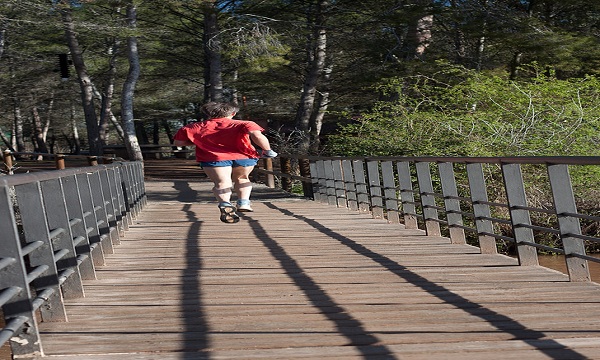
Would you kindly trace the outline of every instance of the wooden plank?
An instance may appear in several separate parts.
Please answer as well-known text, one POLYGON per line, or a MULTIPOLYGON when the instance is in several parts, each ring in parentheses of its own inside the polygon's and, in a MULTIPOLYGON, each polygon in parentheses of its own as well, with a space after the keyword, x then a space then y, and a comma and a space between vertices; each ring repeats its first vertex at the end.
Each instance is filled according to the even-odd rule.
POLYGON ((244 214, 238 224, 221 224, 215 205, 207 194, 211 184, 200 182, 147 182, 149 204, 130 227, 113 254, 106 256, 106 265, 97 268, 97 280, 84 281, 86 297, 67 300, 68 323, 41 323, 41 334, 45 352, 52 359, 110 360, 115 359, 452 359, 496 358, 500 350, 503 359, 594 358, 600 351, 600 287, 594 283, 569 283, 566 274, 540 267, 519 267, 513 258, 495 254, 485 255, 469 245, 452 244, 446 237, 426 237, 423 231, 375 219, 368 214, 297 199, 273 199, 257 190, 253 205, 255 212, 244 214))

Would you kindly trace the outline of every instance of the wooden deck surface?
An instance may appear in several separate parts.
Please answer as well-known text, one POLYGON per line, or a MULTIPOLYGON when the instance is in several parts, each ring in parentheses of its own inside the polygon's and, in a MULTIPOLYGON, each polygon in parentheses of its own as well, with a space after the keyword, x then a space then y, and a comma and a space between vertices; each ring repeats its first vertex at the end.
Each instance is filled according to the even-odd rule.
POLYGON ((519 267, 513 258, 478 254, 478 249, 464 245, 452 245, 447 238, 433 237, 358 213, 284 195, 259 186, 253 196, 255 213, 247 213, 239 224, 221 224, 210 190, 211 185, 190 167, 188 176, 150 176, 147 183, 148 205, 106 261, 106 265, 97 269, 97 280, 85 281, 85 298, 67 300, 68 323, 41 323, 43 346, 48 359, 103 360, 244 359, 600 359, 600 286, 595 283, 570 283, 564 274, 541 267, 519 267))

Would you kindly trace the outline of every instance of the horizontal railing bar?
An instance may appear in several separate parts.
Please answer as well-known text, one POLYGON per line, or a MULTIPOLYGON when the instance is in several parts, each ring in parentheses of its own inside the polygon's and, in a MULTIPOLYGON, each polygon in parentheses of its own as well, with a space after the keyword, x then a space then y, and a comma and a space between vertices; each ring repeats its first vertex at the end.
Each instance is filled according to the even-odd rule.
POLYGON ((544 227, 535 225, 520 223, 514 225, 515 228, 519 227, 524 228, 545 232, 547 233, 560 234, 560 230, 544 227))
POLYGON ((23 256, 30 254, 32 252, 40 247, 44 245, 44 242, 40 240, 39 240, 29 243, 22 248, 22 252, 23 256))
POLYGON ((553 209, 545 209, 532 207, 515 205, 516 206, 511 206, 511 209, 525 210, 543 213, 552 214, 556 214, 556 211, 553 209))
POLYGON ((72 268, 68 268, 63 270, 58 274, 59 284, 61 285, 76 271, 72 268))
POLYGON ((491 236, 495 238, 511 242, 515 242, 515 239, 511 237, 506 236, 493 233, 485 232, 479 232, 479 234, 484 235, 491 236))
POLYGON ((9 301, 15 296, 23 289, 15 286, 11 286, 0 291, 0 307, 7 303, 9 301))
POLYGON ((27 274, 27 283, 31 283, 36 279, 43 274, 49 269, 49 265, 40 265, 36 267, 33 270, 27 274))
POLYGON ((40 308, 43 303, 48 300, 49 297, 55 292, 55 288, 47 288, 42 291, 34 298, 32 302, 32 306, 34 311, 40 308))
POLYGON ((600 258, 598 258, 582 254, 572 253, 570 254, 566 254, 566 256, 573 257, 575 257, 590 261, 598 263, 600 263, 600 258))
POLYGON ((568 237, 572 237, 590 241, 595 242, 600 242, 600 238, 589 236, 580 234, 576 234, 568 233, 563 236, 568 237))
POLYGON ((23 316, 18 316, 18 317, 7 319, 7 322, 3 329, 0 332, 0 346, 4 345, 8 340, 14 336, 21 327, 21 326, 27 322, 28 318, 23 316))
POLYGON ((489 220, 496 223, 508 224, 510 225, 513 223, 509 220, 491 217, 483 216, 479 216, 474 219, 479 220, 489 220))
POLYGON ((509 205, 504 203, 500 203, 487 201, 483 201, 479 200, 481 201, 474 201, 473 204, 489 205, 490 206, 502 207, 509 208, 509 205))
POLYGON ((6 257, 0 259, 0 270, 1 270, 7 267, 16 262, 16 259, 12 257, 6 257))
POLYGON ((474 228, 463 225, 457 224, 450 224, 452 225, 448 225, 451 227, 463 229, 468 231, 475 232, 476 234, 477 230, 474 228))
POLYGON ((70 226, 72 227, 82 222, 82 219, 78 218, 74 218, 69 221, 70 226))
POLYGON ((82 236, 78 236, 73 239, 73 245, 76 246, 80 244, 81 243, 86 240, 86 238, 82 236))
POLYGON ((283 172, 272 170, 268 170, 259 168, 255 168, 254 171, 255 171, 262 174, 268 174, 282 177, 289 178, 305 182, 310 182, 313 180, 312 179, 305 177, 297 175, 283 173, 283 172))
POLYGON ((444 199, 458 200, 467 202, 471 202, 471 199, 466 197, 457 196, 447 195, 448 196, 444 196, 444 199))
POLYGON ((583 214, 575 213, 563 212, 559 214, 556 215, 561 216, 569 216, 587 220, 596 221, 600 221, 600 217, 583 214))
POLYGON ((564 254, 564 250, 562 249, 552 247, 536 243, 527 241, 519 241, 518 244, 522 244, 545 250, 562 254, 564 254))
POLYGON ((447 213, 450 214, 457 214, 461 215, 475 219, 475 214, 468 212, 457 210, 448 210, 447 213))
POLYGON ((50 231, 49 232, 49 238, 52 239, 57 237, 62 234, 66 231, 64 228, 57 228, 50 231))
POLYGON ((423 208, 431 209, 435 209, 441 211, 445 211, 445 208, 443 207, 432 205, 423 205, 423 208))
POLYGON ((54 253, 54 258, 55 262, 59 261, 61 259, 69 253, 70 252, 66 249, 62 249, 57 251, 54 253))

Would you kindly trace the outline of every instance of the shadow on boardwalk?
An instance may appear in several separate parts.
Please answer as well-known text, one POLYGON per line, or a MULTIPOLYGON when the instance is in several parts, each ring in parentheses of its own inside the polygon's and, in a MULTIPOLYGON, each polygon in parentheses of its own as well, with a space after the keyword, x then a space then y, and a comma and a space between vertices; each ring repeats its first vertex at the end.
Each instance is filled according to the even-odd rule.
POLYGON ((68 300, 69 324, 44 323, 42 336, 46 352, 54 358, 97 359, 539 359, 600 359, 600 289, 597 284, 570 283, 564 274, 539 267, 520 268, 511 257, 478 254, 478 249, 464 245, 452 245, 447 238, 426 236, 421 231, 411 230, 362 214, 319 204, 257 186, 253 194, 255 212, 244 214, 239 224, 222 224, 206 178, 179 175, 176 179, 152 177, 147 181, 148 205, 107 260, 106 266, 98 268, 98 280, 86 282, 86 298, 68 300))

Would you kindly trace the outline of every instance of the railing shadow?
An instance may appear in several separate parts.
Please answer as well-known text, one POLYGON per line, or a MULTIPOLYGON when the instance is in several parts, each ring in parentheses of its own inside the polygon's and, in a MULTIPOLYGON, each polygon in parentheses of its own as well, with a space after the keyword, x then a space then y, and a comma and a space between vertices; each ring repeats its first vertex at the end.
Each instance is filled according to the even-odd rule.
MULTIPOLYGON (((287 253, 283 247, 278 244, 276 240, 269 236, 267 232, 261 225, 259 221, 252 218, 252 216, 244 215, 244 219, 248 220, 250 226, 256 237, 261 241, 271 254, 280 264, 290 279, 304 294, 312 304, 316 308, 330 321, 334 324, 339 334, 343 335, 349 342, 346 346, 354 346, 362 355, 366 359, 376 354, 378 359, 397 359, 385 345, 377 344, 381 341, 365 328, 361 322, 350 315, 348 311, 334 301, 302 268, 294 258, 287 253)), ((275 208, 272 204, 268 203, 266 205, 275 208)))
MULTIPOLYGON (((510 334, 543 353, 551 359, 587 359, 584 355, 552 339, 546 339, 546 333, 531 329, 509 317, 487 308, 462 296, 411 271, 406 267, 393 260, 366 247, 343 235, 325 227, 317 221, 279 207, 272 203, 263 203, 268 207, 285 215, 304 222, 318 231, 331 238, 336 240, 358 254, 367 257, 392 273, 415 286, 419 287, 448 304, 473 316, 481 318, 500 331, 510 334)), ((271 249, 280 248, 273 240, 262 234, 266 245, 271 249)), ((286 255, 281 249, 281 253, 273 254, 279 258, 286 255)), ((286 258, 286 260, 294 263, 292 258, 286 258)), ((306 285, 302 284, 301 288, 305 289, 306 285)), ((252 228, 258 228, 254 224, 252 228)))

